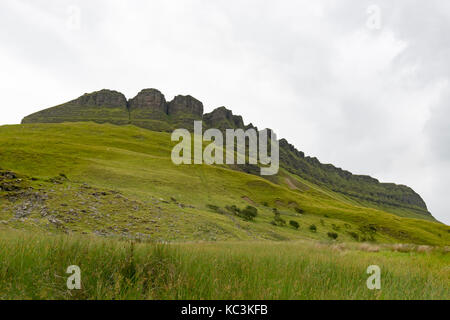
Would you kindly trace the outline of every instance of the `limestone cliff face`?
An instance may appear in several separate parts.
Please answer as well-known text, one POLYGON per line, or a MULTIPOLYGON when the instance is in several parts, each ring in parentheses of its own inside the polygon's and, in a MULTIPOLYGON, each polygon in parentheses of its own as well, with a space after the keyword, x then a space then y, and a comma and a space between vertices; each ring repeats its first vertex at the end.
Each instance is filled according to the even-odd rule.
POLYGON ((195 118, 201 119, 203 115, 203 103, 193 97, 188 95, 187 96, 177 95, 173 100, 168 103, 168 114, 175 117, 179 116, 183 116, 187 115, 192 116, 195 118))
POLYGON ((99 91, 84 95, 76 99, 58 106, 43 110, 30 115, 23 119, 21 123, 50 123, 73 122, 93 121, 100 123, 111 123, 120 125, 129 123, 129 116, 127 108, 127 101, 124 95, 118 92, 104 89, 99 91))
MULTIPOLYGON (((204 128, 216 128, 221 130, 257 128, 251 124, 245 125, 241 116, 233 115, 232 111, 224 107, 220 107, 209 113, 203 114, 203 103, 191 96, 178 95, 172 101, 168 102, 160 91, 155 89, 144 89, 134 98, 127 101, 124 95, 118 92, 105 89, 85 95, 64 104, 35 113, 24 118, 22 123, 40 123, 92 121, 100 123, 110 123, 120 125, 130 124, 155 131, 165 131, 170 132, 177 128, 185 128, 192 131, 194 120, 203 120, 204 128)), ((381 207, 385 210, 394 212, 398 208, 421 214, 429 214, 425 203, 420 196, 409 187, 387 183, 381 183, 376 179, 366 176, 356 175, 329 164, 322 164, 317 158, 305 156, 303 152, 299 151, 285 140, 280 139, 280 164, 282 168, 304 179, 361 202, 372 205, 377 208, 381 207)))
POLYGON ((167 115, 167 103, 165 97, 159 90, 153 89, 143 89, 137 96, 130 100, 129 99, 128 107, 132 116, 134 112, 143 116, 148 115, 159 115, 157 114, 167 115))
POLYGON ((104 89, 90 94, 86 94, 71 102, 81 106, 93 106, 115 108, 126 108, 127 104, 126 97, 121 93, 114 91, 104 89))
POLYGON ((205 125, 209 128, 216 128, 221 130, 225 130, 231 128, 236 129, 238 128, 245 129, 244 121, 241 116, 233 115, 232 111, 224 107, 219 107, 210 113, 204 114, 203 119, 205 125))
POLYGON ((167 103, 164 95, 159 90, 153 89, 145 89, 137 93, 139 94, 128 102, 128 108, 130 123, 137 126, 153 130, 162 131, 170 131, 169 127, 164 125, 167 120, 167 103))

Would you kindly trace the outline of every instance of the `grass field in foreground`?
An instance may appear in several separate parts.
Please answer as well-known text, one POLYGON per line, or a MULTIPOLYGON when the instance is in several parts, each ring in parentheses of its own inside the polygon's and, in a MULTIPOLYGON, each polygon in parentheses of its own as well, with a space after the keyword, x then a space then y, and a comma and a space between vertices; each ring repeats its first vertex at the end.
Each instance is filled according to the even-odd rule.
POLYGON ((243 242, 185 243, 165 245, 114 240, 87 236, 50 236, 41 234, 31 235, 24 232, 12 231, 0 234, 0 299, 449 299, 450 257, 444 248, 358 244, 329 244, 311 241, 281 242, 243 242), (82 290, 69 291, 66 286, 67 277, 66 270, 69 265, 77 265, 81 268, 82 290), (381 269, 381 290, 370 291, 366 286, 367 275, 366 270, 369 265, 378 265, 381 269))

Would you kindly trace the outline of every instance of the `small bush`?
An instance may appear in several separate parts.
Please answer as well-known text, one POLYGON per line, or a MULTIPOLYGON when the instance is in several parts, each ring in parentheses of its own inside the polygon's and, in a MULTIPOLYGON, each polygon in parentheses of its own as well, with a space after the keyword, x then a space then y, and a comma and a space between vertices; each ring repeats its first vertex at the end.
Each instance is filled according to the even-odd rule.
POLYGON ((272 225, 279 226, 284 226, 286 225, 286 221, 282 218, 281 217, 279 212, 275 213, 275 215, 274 219, 271 223, 272 225))
POLYGON ((314 224, 309 226, 309 230, 312 232, 317 232, 317 228, 314 224))
POLYGON ((327 233, 328 237, 330 237, 331 239, 335 239, 334 240, 338 238, 338 234, 334 232, 329 232, 327 233))
POLYGON ((268 202, 263 202, 262 205, 266 207, 270 206, 269 205, 268 202))
POLYGON ((300 208, 296 207, 295 208, 294 210, 298 213, 301 214, 305 213, 304 212, 304 210, 300 208))
POLYGON ((247 206, 246 208, 242 209, 238 208, 235 204, 231 206, 227 206, 225 207, 228 211, 241 218, 247 221, 252 221, 256 217, 258 212, 257 208, 256 208, 252 206, 247 206))
POLYGON ((241 217, 245 220, 250 221, 254 219, 257 215, 258 211, 257 208, 256 208, 252 206, 247 206, 245 209, 241 210, 240 209, 239 216, 241 217))
POLYGON ((300 226, 298 222, 291 220, 289 223, 291 226, 298 230, 300 226))

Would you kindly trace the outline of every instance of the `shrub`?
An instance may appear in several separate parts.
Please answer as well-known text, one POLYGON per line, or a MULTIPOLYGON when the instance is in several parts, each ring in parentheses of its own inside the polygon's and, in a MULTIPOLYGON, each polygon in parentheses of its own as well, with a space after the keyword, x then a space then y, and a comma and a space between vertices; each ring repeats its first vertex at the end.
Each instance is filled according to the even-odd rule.
POLYGON ((257 208, 256 208, 252 206, 247 206, 245 209, 241 210, 240 211, 238 215, 244 219, 245 220, 250 221, 254 219, 257 215, 258 211, 257 208))
POLYGON ((317 232, 317 228, 314 224, 309 226, 309 230, 312 232, 317 232))
POLYGON ((225 207, 228 211, 237 216, 247 221, 252 221, 256 217, 258 212, 257 208, 256 208, 252 206, 247 206, 246 208, 242 209, 238 208, 235 204, 231 206, 227 206, 225 207))
POLYGON ((300 208, 296 207, 295 206, 295 211, 300 214, 303 214, 304 212, 304 210, 300 208))
POLYGON ((263 202, 262 205, 266 207, 270 206, 269 205, 268 202, 263 202))
POLYGON ((300 226, 298 222, 291 220, 289 223, 290 225, 296 229, 299 229, 300 226))
POLYGON ((338 234, 334 232, 329 232, 327 233, 328 237, 330 237, 331 239, 335 239, 334 240, 338 238, 338 234))
POLYGON ((275 215, 274 219, 271 223, 272 225, 279 226, 284 226, 286 225, 286 221, 282 218, 281 217, 279 213, 277 212, 275 215))

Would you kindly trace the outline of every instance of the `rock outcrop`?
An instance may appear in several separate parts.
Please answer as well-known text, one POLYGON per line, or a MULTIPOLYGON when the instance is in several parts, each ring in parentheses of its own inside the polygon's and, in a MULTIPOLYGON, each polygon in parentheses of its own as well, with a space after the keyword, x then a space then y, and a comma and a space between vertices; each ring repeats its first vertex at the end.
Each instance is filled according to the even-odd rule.
POLYGON ((221 130, 225 130, 229 128, 237 129, 238 128, 245 129, 244 121, 241 116, 233 115, 232 111, 224 107, 219 107, 210 113, 204 114, 203 119, 205 125, 209 128, 216 128, 221 130))
POLYGON ((128 107, 132 118, 138 118, 138 114, 140 118, 156 116, 156 117, 160 116, 164 119, 167 114, 167 103, 165 97, 159 90, 153 89, 144 89, 135 97, 128 102, 128 107))
POLYGON ((73 122, 80 122, 91 121, 99 123, 111 123, 121 125, 129 123, 129 114, 127 108, 127 101, 124 95, 118 92, 104 89, 103 90, 84 95, 76 99, 61 105, 40 111, 24 118, 21 123, 50 123, 73 122))
POLYGON ((203 103, 193 97, 188 95, 187 96, 177 95, 173 100, 168 103, 168 114, 173 117, 180 117, 187 116, 199 119, 202 119, 203 113, 203 103))
POLYGON ((113 108, 127 108, 127 101, 125 96, 119 92, 104 89, 90 94, 86 94, 71 102, 75 104, 82 106, 93 106, 113 108))
POLYGON ((130 123, 137 126, 152 130, 161 131, 170 131, 172 127, 167 124, 168 120, 167 109, 167 103, 164 95, 158 89, 143 89, 135 98, 128 100, 128 108, 130 123))
MULTIPOLYGON (((176 128, 193 129, 194 120, 203 120, 204 128, 217 128, 221 130, 257 128, 251 124, 245 125, 241 116, 233 115, 232 111, 224 107, 220 107, 209 113, 203 114, 203 103, 191 96, 178 95, 172 101, 167 102, 163 94, 155 89, 144 89, 135 97, 127 102, 125 96, 117 91, 103 90, 82 96, 65 104, 38 112, 24 118, 22 123, 40 123, 92 121, 100 123, 110 123, 120 125, 130 124, 155 131, 165 131, 170 132, 176 128)), ((285 140, 280 139, 280 165, 286 170, 306 180, 361 202, 388 210, 392 209, 393 214, 399 208, 422 214, 429 214, 425 203, 420 196, 410 188, 405 186, 385 183, 381 183, 376 179, 366 176, 356 175, 329 164, 322 164, 317 158, 305 156, 303 152, 299 151, 285 140)))

